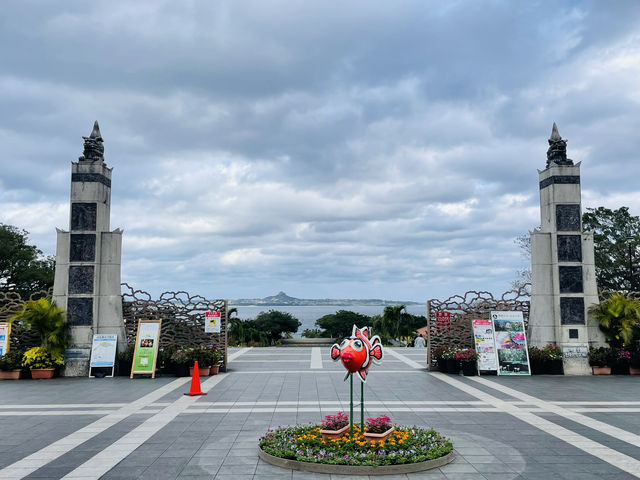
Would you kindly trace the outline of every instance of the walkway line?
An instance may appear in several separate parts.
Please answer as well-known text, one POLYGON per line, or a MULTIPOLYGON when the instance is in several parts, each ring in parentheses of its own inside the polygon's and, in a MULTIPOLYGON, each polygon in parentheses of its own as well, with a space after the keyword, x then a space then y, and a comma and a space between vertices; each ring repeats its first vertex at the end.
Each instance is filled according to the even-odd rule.
POLYGON ((321 351, 320 347, 313 347, 311 351, 311 357, 310 368, 313 369, 323 369, 323 365, 321 351))
POLYGON ((21 479, 54 460, 72 450, 81 444, 94 437, 169 393, 188 382, 190 378, 184 377, 175 380, 107 415, 28 456, 0 470, 0 477, 4 480, 16 480, 21 479))
MULTIPOLYGON (((538 398, 483 378, 475 377, 469 377, 470 379, 496 390, 506 393, 511 396, 519 399, 555 414, 598 431, 640 448, 640 436, 632 433, 628 431, 594 419, 578 413, 577 409, 568 409, 558 405, 554 405, 538 398)), ((620 409, 609 409, 612 411, 620 411, 620 409)))
MULTIPOLYGON (((415 369, 426 369, 426 365, 422 365, 412 360, 405 356, 390 348, 384 350, 385 354, 389 354, 396 358, 400 360, 409 366, 415 369)), ((384 359, 382 362, 384 363, 384 359)))
POLYGON ((438 379, 503 411, 513 416, 517 419, 527 423, 553 436, 634 476, 640 479, 640 461, 581 435, 532 413, 482 391, 464 382, 451 377, 445 374, 428 372, 428 375, 438 379))
POLYGON ((254 348, 252 347, 244 347, 235 352, 230 355, 228 355, 228 357, 227 362, 232 361, 239 357, 240 356, 248 352, 254 348))
MULTIPOLYGON (((157 432, 168 424, 176 417, 182 413, 201 397, 183 396, 110 445, 63 477, 63 479, 76 479, 80 477, 84 479, 98 479, 125 458, 157 432)), ((204 393, 208 392, 226 377, 229 373, 221 373, 202 382, 201 389, 204 393)))

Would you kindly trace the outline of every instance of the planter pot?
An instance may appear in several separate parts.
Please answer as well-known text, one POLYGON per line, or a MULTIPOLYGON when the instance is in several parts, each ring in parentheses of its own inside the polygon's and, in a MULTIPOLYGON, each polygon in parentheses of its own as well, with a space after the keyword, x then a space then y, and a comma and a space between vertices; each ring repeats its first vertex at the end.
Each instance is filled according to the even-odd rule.
POLYGON ((437 367, 439 372, 443 373, 447 373, 447 367, 446 360, 444 359, 437 359, 437 367))
POLYGON ((535 359, 531 359, 530 362, 531 374, 534 375, 538 375, 547 373, 546 370, 546 366, 544 361, 543 360, 535 359))
MULTIPOLYGON (((209 376, 211 367, 199 367, 198 369, 200 378, 201 377, 206 376, 209 376)), ((193 367, 189 367, 189 376, 193 376, 193 367)))
POLYGON ((631 366, 630 365, 629 370, 630 375, 640 375, 640 366, 631 366))
POLYGON ((337 439, 341 437, 349 430, 350 426, 348 423, 346 426, 338 430, 327 430, 321 429, 320 431, 320 435, 321 433, 323 439, 327 440, 328 439, 337 439))
POLYGON ((31 369, 31 373, 32 379, 49 379, 53 378, 54 373, 55 369, 53 368, 46 368, 44 369, 31 369))
POLYGON ((611 373, 614 375, 629 375, 629 365, 627 364, 615 364, 611 369, 611 373))
POLYGON ((215 365, 210 367, 210 375, 217 375, 219 372, 219 365, 215 365))
POLYGON ((176 364, 174 372, 177 377, 185 377, 190 375, 190 366, 189 368, 187 364, 176 364))
POLYGON ((611 368, 609 367, 592 366, 593 375, 610 375, 611 373, 611 368))
POLYGON ((562 359, 554 359, 556 360, 552 360, 548 361, 548 365, 549 373, 552 375, 562 375, 564 374, 563 369, 563 363, 562 359))
POLYGON ((392 427, 386 431, 382 433, 374 433, 364 432, 364 437, 371 441, 383 441, 393 433, 395 427, 392 427))
POLYGON ((460 368, 460 363, 458 360, 454 359, 446 359, 447 371, 448 374, 455 374, 455 375, 459 374, 460 368))
POLYGON ((16 380, 20 378, 21 369, 14 369, 16 370, 6 371, 0 371, 0 380, 16 380))
POLYGON ((461 368, 464 376, 475 376, 477 373, 477 366, 475 361, 465 361, 461 362, 461 368))

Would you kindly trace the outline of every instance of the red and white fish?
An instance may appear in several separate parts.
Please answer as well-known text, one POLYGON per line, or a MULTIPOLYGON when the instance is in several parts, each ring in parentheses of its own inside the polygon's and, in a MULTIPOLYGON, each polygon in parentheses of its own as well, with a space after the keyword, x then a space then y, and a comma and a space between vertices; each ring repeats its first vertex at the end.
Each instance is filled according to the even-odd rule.
POLYGON ((380 363, 383 356, 383 350, 381 341, 378 335, 369 338, 370 331, 370 327, 364 327, 360 329, 354 324, 351 337, 345 339, 339 344, 332 345, 331 350, 331 357, 334 361, 341 360, 343 365, 347 370, 344 380, 354 373, 358 373, 360 380, 366 383, 366 377, 372 361, 376 363, 380 363))

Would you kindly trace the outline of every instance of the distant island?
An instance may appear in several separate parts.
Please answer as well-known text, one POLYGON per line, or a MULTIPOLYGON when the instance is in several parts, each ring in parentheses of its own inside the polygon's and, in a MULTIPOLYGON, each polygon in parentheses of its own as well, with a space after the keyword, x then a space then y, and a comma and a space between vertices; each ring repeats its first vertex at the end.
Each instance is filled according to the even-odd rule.
POLYGON ((400 305, 418 305, 421 303, 410 301, 394 301, 379 299, 300 299, 288 296, 285 292, 280 291, 277 295, 253 299, 241 299, 229 300, 229 305, 234 306, 377 306, 400 305))

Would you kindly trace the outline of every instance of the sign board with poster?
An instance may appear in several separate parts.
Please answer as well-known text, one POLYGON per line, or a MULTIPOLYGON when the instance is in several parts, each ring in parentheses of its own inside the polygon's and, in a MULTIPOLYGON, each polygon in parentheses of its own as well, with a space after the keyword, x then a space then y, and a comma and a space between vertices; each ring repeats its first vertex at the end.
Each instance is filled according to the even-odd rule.
POLYGON ((161 326, 161 320, 140 320, 138 324, 135 346, 130 378, 135 374, 151 374, 152 378, 155 378, 155 370, 161 326))
POLYGON ((91 368, 111 368, 111 373, 110 377, 114 376, 115 359, 117 346, 117 334, 94 334, 92 343, 91 356, 89 370, 89 377, 93 379, 91 368))
POLYGON ((498 364, 498 375, 530 375, 529 358, 523 316, 521 311, 491 311, 491 317, 495 338, 495 342, 498 364))
POLYGON ((9 351, 11 327, 10 323, 0 323, 0 356, 4 355, 9 351))
POLYGON ((451 332, 451 313, 447 312, 438 311, 436 314, 436 333, 451 332))
POLYGON ((205 333, 220 333, 221 329, 220 330, 221 320, 221 312, 217 311, 206 311, 205 314, 205 333))
POLYGON ((475 349, 478 354, 477 366, 479 371, 497 371, 498 367, 495 344, 494 337, 494 332, 491 320, 483 319, 472 320, 472 325, 475 349))

